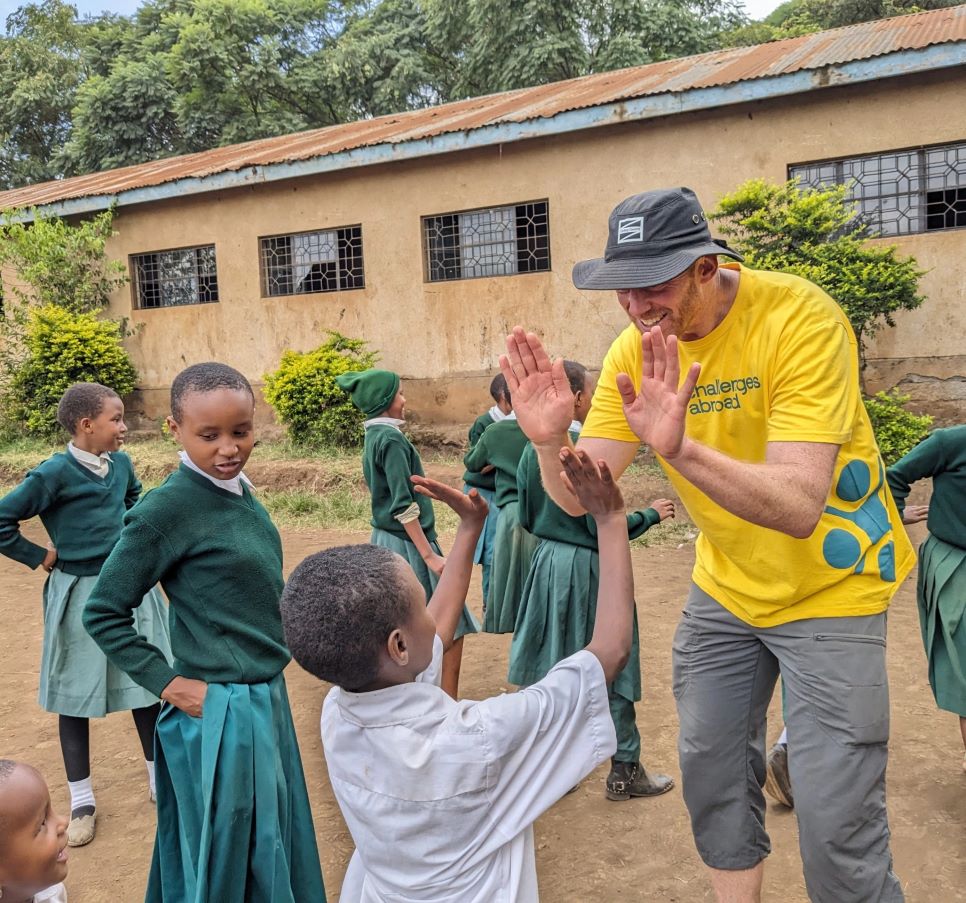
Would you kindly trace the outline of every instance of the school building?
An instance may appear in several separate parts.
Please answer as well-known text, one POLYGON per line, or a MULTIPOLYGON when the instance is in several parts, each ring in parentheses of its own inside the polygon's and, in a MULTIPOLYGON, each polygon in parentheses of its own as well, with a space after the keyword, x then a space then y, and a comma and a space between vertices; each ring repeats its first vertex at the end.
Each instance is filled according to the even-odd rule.
POLYGON ((386 366, 403 374, 411 414, 425 423, 464 423, 489 404, 486 391, 509 327, 519 322, 542 334, 551 351, 596 366, 626 320, 612 293, 578 292, 569 279, 574 262, 603 253, 608 212, 622 197, 651 188, 688 184, 709 208, 748 178, 798 179, 811 185, 844 182, 873 226, 925 269, 923 308, 896 316, 896 329, 883 329, 869 349, 868 388, 899 386, 943 422, 962 421, 966 385, 966 5, 843 28, 764 45, 716 52, 183 156, 0 193, 0 207, 34 208, 72 218, 118 206, 111 255, 129 262, 131 281, 112 298, 110 314, 127 317, 135 330, 127 342, 141 378, 135 406, 151 421, 167 412, 167 390, 175 373, 188 364, 213 358, 235 365, 257 385, 287 349, 308 350, 323 342, 327 329, 368 340, 386 366))

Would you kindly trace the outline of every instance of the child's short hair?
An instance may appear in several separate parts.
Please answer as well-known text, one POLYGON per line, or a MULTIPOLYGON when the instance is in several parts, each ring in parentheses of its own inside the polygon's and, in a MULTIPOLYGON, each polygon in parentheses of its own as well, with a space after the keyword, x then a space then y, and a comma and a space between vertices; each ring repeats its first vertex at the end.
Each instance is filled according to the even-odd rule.
POLYGON ((118 394, 111 388, 97 383, 80 382, 72 385, 64 392, 58 404, 57 413, 57 421, 70 435, 74 434, 80 421, 85 418, 95 419, 101 412, 106 398, 119 398, 118 394))
POLYGON ((230 366, 217 362, 206 362, 192 365, 181 371, 172 382, 170 395, 171 417, 180 424, 183 414, 183 401, 185 396, 193 392, 205 393, 223 389, 246 391, 254 399, 254 394, 251 385, 244 375, 230 366))
POLYGON ((491 396, 495 402, 499 402, 502 398, 506 398, 509 403, 510 399, 510 394, 506 380, 502 373, 500 373, 492 379, 489 389, 491 396))
POLYGON ((564 368, 570 385, 571 391, 575 394, 579 391, 583 391, 585 384, 587 372, 587 368, 583 365, 575 361, 569 360, 564 360, 564 368))
POLYGON ((351 691, 360 689, 374 680, 378 670, 381 650, 393 630, 406 622, 410 610, 401 568, 408 566, 402 558, 388 549, 367 544, 334 547, 308 556, 291 573, 281 597, 280 605, 286 641, 295 660, 306 670, 317 677, 351 691))
MULTIPOLYGON (((13 760, 5 759, 0 759, 0 788, 5 783, 18 767, 20 763, 13 760)), ((6 824, 6 817, 3 811, 0 811, 0 849, 3 845, 2 840, 5 834, 6 824)))

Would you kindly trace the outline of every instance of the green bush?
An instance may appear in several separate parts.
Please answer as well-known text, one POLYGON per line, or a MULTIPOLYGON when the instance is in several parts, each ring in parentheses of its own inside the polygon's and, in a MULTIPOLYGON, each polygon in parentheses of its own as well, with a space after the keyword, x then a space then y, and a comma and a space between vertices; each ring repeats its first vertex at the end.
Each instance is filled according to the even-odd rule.
POLYGON ((901 394, 893 389, 889 393, 879 392, 875 396, 866 398, 865 403, 882 456, 887 466, 890 466, 907 453, 927 435, 933 419, 930 415, 917 415, 905 409, 904 405, 909 401, 910 396, 901 394))
POLYGON ((63 392, 73 383, 82 381, 102 383, 123 396, 133 390, 138 375, 121 343, 121 328, 117 322, 99 319, 92 313, 72 312, 52 303, 29 310, 24 335, 26 357, 13 375, 4 400, 4 419, 8 429, 18 429, 35 436, 51 436, 57 431, 56 409, 63 392))
POLYGON ((330 332, 328 340, 317 349, 305 353, 286 351, 282 356, 279 367, 275 372, 266 374, 264 396, 287 431, 292 442, 307 445, 358 445, 363 435, 363 416, 336 383, 336 377, 345 372, 369 369, 378 361, 378 354, 368 350, 366 342, 330 332))

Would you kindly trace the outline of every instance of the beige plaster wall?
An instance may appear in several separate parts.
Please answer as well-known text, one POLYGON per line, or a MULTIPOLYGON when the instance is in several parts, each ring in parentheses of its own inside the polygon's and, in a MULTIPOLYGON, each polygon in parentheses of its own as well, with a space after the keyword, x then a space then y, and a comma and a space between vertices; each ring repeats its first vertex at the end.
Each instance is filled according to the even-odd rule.
MULTIPOLYGON (((115 294, 111 312, 130 317, 138 332, 128 343, 142 378, 144 414, 154 418, 164 411, 164 388, 183 365, 214 358, 233 364, 258 383, 286 348, 309 349, 320 343, 327 328, 366 338, 382 355, 382 363, 405 376, 412 414, 425 421, 461 421, 488 405, 486 391, 508 327, 519 321, 543 334, 552 352, 597 366, 623 319, 613 295, 576 292, 569 279, 574 261, 602 253, 609 210, 622 198, 637 191, 677 184, 693 186, 708 207, 747 178, 784 179, 790 163, 966 139, 963 119, 949 114, 966 102, 966 72, 959 71, 856 87, 825 89, 791 99, 753 103, 514 144, 120 209, 110 252, 118 256, 215 242, 220 303, 132 312, 130 286, 115 294), (441 283, 424 283, 419 216, 543 198, 549 198, 552 272, 441 283), (363 228, 366 289, 271 299, 260 297, 258 236, 358 224, 363 228)), ((930 271, 922 284, 929 299, 923 310, 899 316, 897 329, 883 333, 870 350, 880 384, 893 384, 918 371, 929 379, 963 379, 966 350, 964 300, 966 229, 906 237, 897 243, 930 271)))

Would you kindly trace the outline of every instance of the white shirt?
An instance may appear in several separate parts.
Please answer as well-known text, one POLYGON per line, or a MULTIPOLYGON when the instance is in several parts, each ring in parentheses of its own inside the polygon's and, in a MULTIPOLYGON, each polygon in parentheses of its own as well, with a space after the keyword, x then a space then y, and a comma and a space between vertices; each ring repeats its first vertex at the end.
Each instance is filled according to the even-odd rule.
POLYGON ((386 425, 394 428, 401 432, 401 426, 405 424, 406 420, 384 416, 378 416, 364 421, 363 425, 365 430, 374 425, 386 425))
POLYGON ((64 884, 59 883, 35 894, 33 898, 33 903, 67 903, 67 899, 66 890, 64 884))
POLYGON ((215 485, 224 490, 240 496, 243 495, 242 482, 252 490, 255 486, 242 471, 237 476, 227 480, 218 479, 210 475, 197 466, 183 449, 179 453, 180 460, 190 469, 202 475, 215 485))
POLYGON ((499 407, 499 406, 495 404, 489 409, 488 413, 494 422, 499 422, 509 417, 499 407))
POLYGON ((79 463, 99 477, 103 478, 107 476, 112 462, 108 452, 101 453, 99 456, 76 447, 72 441, 68 445, 68 451, 79 463))
POLYGON ((609 712, 606 683, 598 659, 584 650, 559 663, 543 680, 523 690, 478 702, 453 700, 439 688, 443 646, 437 636, 431 665, 415 682, 366 693, 351 693, 336 687, 329 692, 322 711, 322 736, 331 784, 356 846, 342 887, 341 903, 530 903, 538 900, 532 823, 585 776, 616 751, 616 734, 609 712))

